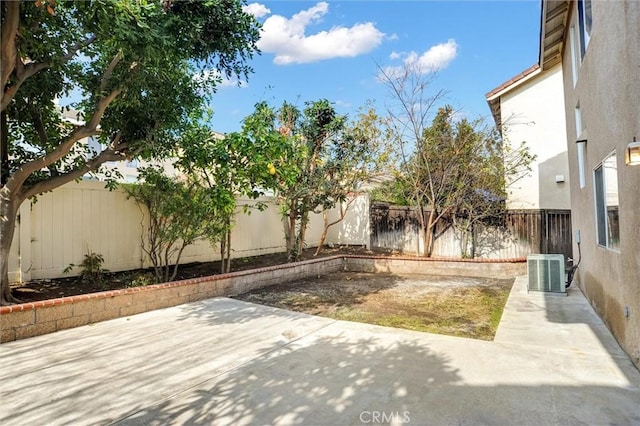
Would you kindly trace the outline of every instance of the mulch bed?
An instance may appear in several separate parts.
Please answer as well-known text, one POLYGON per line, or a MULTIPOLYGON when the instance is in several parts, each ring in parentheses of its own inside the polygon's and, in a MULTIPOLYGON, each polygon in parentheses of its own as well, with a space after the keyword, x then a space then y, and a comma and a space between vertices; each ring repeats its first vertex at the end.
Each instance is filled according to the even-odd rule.
MULTIPOLYGON (((15 297, 24 302, 31 302, 58 298, 104 291, 122 289, 128 287, 133 280, 139 277, 150 277, 154 274, 152 269, 135 270, 118 272, 108 272, 103 274, 100 281, 90 281, 84 280, 80 277, 66 277, 62 278, 34 280, 29 282, 12 284, 12 291, 15 297)), ((232 272, 266 267, 286 263, 286 253, 275 253, 260 256, 232 259, 231 266, 232 272)), ((221 262, 194 263, 181 265, 178 270, 176 280, 189 279, 220 274, 221 262)), ((360 246, 348 246, 344 247, 325 247, 318 257, 323 257, 341 254, 381 254, 372 252, 360 246)), ((301 260, 313 259, 316 248, 311 248, 304 251, 301 260)))

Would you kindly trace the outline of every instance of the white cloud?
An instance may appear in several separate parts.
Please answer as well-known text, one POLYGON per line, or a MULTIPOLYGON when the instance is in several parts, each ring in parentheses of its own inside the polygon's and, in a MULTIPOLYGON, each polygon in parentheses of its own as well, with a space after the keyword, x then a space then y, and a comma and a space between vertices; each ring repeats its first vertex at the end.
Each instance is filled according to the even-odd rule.
MULTIPOLYGON (((383 67, 383 73, 392 78, 397 77, 406 71, 410 71, 417 74, 426 74, 436 72, 445 68, 454 60, 457 55, 458 46, 454 39, 449 39, 446 43, 442 43, 431 47, 426 51, 420 55, 414 51, 403 53, 392 52, 390 56, 390 60, 397 60, 404 56, 403 65, 391 66, 383 67)), ((380 75, 378 79, 385 79, 380 75)))
POLYGON ((234 87, 247 88, 250 84, 246 81, 237 79, 235 77, 230 79, 222 76, 222 80, 220 84, 220 87, 234 87))
POLYGON ((271 13, 271 10, 264 5, 259 3, 252 3, 247 5, 242 6, 243 13, 244 12, 252 15, 256 18, 261 18, 271 13))
POLYGON ((257 44, 261 51, 275 54, 274 63, 279 64, 302 63, 309 63, 339 57, 354 57, 369 52, 381 44, 384 38, 385 34, 378 30, 373 23, 369 22, 356 24, 351 27, 333 27, 327 31, 323 31, 310 35, 306 35, 305 31, 308 25, 319 22, 323 16, 327 14, 329 9, 329 4, 325 2, 320 2, 306 10, 300 11, 289 19, 279 15, 273 15, 266 19, 263 25, 261 38, 257 44))
MULTIPOLYGON (((431 47, 428 51, 424 53, 419 57, 411 58, 411 60, 415 60, 418 68, 422 74, 427 73, 434 72, 447 67, 457 55, 457 50, 458 46, 454 39, 450 39, 445 43, 439 44, 431 47)), ((415 52, 411 52, 414 56, 415 52)))

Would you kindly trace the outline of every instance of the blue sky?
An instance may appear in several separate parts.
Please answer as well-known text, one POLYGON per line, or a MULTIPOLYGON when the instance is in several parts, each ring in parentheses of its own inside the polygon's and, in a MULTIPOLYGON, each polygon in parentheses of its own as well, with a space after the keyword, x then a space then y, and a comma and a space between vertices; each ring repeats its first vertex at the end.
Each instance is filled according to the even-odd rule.
POLYGON ((213 129, 225 133, 240 130, 242 119, 251 113, 255 103, 264 100, 277 107, 285 100, 303 107, 305 102, 325 98, 334 103, 338 112, 352 116, 370 99, 382 114, 388 94, 376 78, 378 64, 383 67, 399 66, 406 60, 419 60, 426 72, 438 69, 433 88, 447 91, 446 101, 468 118, 491 117, 484 97, 486 93, 537 62, 539 45, 540 2, 536 0, 512 1, 269 1, 250 3, 246 10, 254 14, 264 26, 259 46, 263 53, 251 61, 254 72, 244 84, 226 80, 212 99, 214 115, 210 124, 213 129))

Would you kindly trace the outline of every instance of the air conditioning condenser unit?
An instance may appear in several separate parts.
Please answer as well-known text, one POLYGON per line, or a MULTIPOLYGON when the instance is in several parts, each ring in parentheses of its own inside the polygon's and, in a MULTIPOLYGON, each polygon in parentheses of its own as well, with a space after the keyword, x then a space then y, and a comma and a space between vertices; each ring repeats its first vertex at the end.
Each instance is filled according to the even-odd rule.
POLYGON ((527 255, 528 291, 537 291, 561 293, 566 293, 564 274, 564 256, 561 254, 533 254, 528 256, 527 255))

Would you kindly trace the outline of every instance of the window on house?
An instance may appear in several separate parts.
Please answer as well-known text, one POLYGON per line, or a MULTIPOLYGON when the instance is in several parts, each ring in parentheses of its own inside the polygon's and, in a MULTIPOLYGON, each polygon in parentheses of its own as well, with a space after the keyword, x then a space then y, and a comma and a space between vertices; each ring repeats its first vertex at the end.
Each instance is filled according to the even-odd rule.
POLYGON ((591 37, 592 25, 592 0, 578 0, 578 16, 580 35, 580 44, 581 58, 584 58, 585 53, 591 37))
POLYGON ((569 39, 571 58, 571 64, 573 84, 574 88, 576 86, 578 78, 578 72, 580 61, 580 59, 578 55, 579 49, 575 32, 575 26, 571 25, 569 33, 569 39))
POLYGON ((578 170, 579 184, 580 188, 584 188, 586 186, 585 169, 585 147, 586 143, 580 140, 584 130, 582 122, 582 117, 580 107, 578 104, 575 109, 575 120, 576 134, 578 139, 577 144, 578 170))
POLYGON ((619 250, 619 212, 616 153, 615 152, 609 156, 599 165, 594 169, 594 180, 596 212, 597 243, 602 246, 614 250, 619 250))

